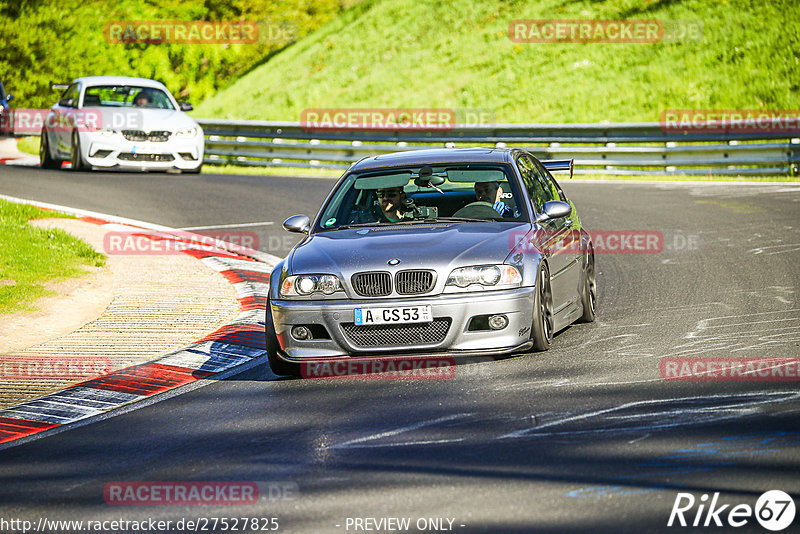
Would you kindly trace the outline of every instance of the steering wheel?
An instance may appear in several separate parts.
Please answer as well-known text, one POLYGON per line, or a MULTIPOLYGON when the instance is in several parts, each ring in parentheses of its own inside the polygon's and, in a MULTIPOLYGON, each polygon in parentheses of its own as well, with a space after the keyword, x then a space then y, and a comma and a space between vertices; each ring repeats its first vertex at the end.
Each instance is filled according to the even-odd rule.
POLYGON ((460 217, 482 219, 499 219, 503 217, 496 211, 491 203, 483 201, 475 201, 463 207, 454 213, 453 217, 460 217))

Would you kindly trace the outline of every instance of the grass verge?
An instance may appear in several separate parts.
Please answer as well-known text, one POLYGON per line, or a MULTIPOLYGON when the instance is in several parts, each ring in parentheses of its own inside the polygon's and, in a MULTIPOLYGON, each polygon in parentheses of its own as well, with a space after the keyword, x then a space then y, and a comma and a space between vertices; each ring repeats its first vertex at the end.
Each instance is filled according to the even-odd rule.
POLYGON ((19 151, 30 154, 38 156, 39 155, 40 139, 38 136, 31 136, 17 139, 17 147, 19 151))
POLYGON ((238 119, 300 120, 304 108, 444 108, 481 111, 477 123, 554 123, 659 121, 662 111, 680 109, 743 110, 797 110, 800 105, 798 68, 800 35, 800 4, 795 0, 756 2, 749 0, 620 0, 616 1, 562 0, 443 2, 435 0, 371 0, 357 4, 326 25, 278 53, 196 107, 195 116, 238 119), (650 43, 514 43, 508 34, 511 22, 522 19, 657 20, 680 27, 699 29, 699 34, 650 43))
POLYGON ((27 224, 30 219, 51 218, 74 218, 69 216, 23 204, 17 204, 0 199, 0 315, 16 312, 35 310, 34 300, 54 293, 42 284, 50 282, 86 275, 85 266, 99 267, 105 265, 105 256, 97 252, 87 243, 59 229, 40 229, 27 224))

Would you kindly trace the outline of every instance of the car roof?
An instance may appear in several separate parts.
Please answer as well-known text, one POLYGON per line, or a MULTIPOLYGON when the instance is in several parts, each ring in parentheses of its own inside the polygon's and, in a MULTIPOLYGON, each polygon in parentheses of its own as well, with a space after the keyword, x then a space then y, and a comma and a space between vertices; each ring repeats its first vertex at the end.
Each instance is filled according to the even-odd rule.
POLYGON ((443 148, 437 149, 412 150, 378 155, 362 159, 352 166, 349 171, 359 171, 376 168, 409 165, 418 165, 427 164, 432 165, 454 163, 476 163, 499 162, 504 163, 512 161, 512 154, 515 149, 501 148, 443 148))
POLYGON ((81 77, 74 80, 73 83, 79 82, 86 86, 105 85, 135 85, 145 87, 167 90, 165 86, 161 83, 151 79, 133 77, 115 76, 89 76, 87 77, 81 77))

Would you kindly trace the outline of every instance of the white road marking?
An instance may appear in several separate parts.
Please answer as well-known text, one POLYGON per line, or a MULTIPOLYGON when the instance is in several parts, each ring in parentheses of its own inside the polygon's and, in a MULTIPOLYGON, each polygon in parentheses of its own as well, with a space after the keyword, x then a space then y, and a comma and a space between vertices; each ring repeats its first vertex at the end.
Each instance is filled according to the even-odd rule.
POLYGON ((214 229, 235 228, 246 227, 265 226, 272 225, 275 223, 272 221, 266 221, 262 222, 244 223, 233 224, 213 225, 205 226, 187 227, 177 228, 180 230, 190 231, 195 230, 207 230, 214 229))

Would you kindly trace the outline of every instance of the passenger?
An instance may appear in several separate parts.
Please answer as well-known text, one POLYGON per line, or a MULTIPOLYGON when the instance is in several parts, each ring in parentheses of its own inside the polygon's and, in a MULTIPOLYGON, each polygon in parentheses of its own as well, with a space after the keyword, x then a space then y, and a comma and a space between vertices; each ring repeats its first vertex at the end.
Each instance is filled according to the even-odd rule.
POLYGON ((391 188, 378 189, 377 194, 382 215, 388 222, 397 222, 404 218, 401 210, 403 202, 407 197, 402 187, 393 187, 391 188))
POLYGON ((503 192, 502 188, 498 182, 476 182, 474 186, 477 201, 489 203, 502 217, 512 216, 512 209, 503 202, 501 198, 503 192))

